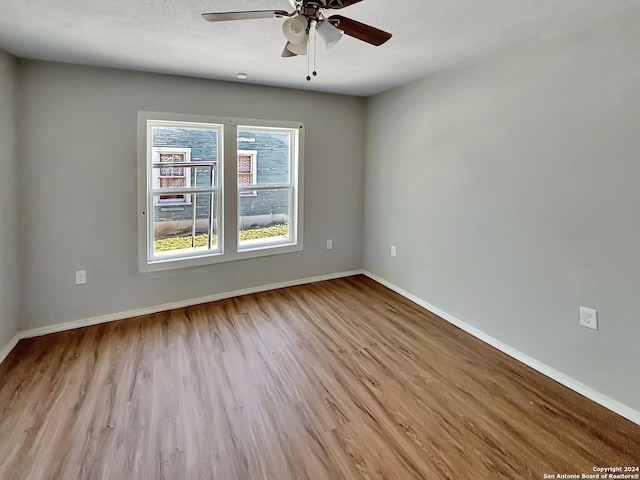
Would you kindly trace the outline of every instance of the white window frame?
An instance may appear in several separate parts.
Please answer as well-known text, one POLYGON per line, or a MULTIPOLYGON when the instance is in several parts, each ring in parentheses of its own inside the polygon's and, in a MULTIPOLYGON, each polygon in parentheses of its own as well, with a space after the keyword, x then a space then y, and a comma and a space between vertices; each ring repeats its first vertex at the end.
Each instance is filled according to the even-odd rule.
MULTIPOLYGON (((237 150, 237 157, 244 156, 251 156, 251 171, 250 173, 252 181, 251 184, 257 184, 257 160, 258 150, 237 150)), ((257 190, 252 190, 250 191, 241 191, 239 196, 257 196, 257 190)), ((238 172, 238 175, 247 173, 242 172, 238 172)))
MULTIPOLYGON (((176 153, 185 155, 185 163, 191 162, 191 148, 186 148, 178 147, 174 148, 170 147, 153 147, 152 153, 153 163, 160 163, 160 154, 165 153, 176 153)), ((159 169, 153 169, 152 174, 154 187, 160 188, 160 178, 185 178, 186 187, 191 187, 191 182, 192 168, 184 167, 185 174, 184 177, 162 177, 160 174, 159 169)), ((183 201, 176 200, 174 201, 165 201, 161 202, 157 198, 154 205, 161 206, 172 206, 191 205, 191 195, 185 193, 183 201)))
MULTIPOLYGON (((305 124, 300 122, 155 112, 138 112, 138 231, 139 271, 145 273, 185 268, 301 251, 303 247, 304 149, 305 124), (218 250, 183 254, 158 258, 153 258, 153 204, 149 190, 153 184, 149 168, 152 148, 147 148, 152 144, 150 123, 155 124, 164 122, 220 126, 218 168, 218 184, 215 188, 218 196, 218 250), (289 229, 289 239, 285 242, 260 245, 253 248, 239 248, 239 211, 240 191, 237 174, 238 152, 237 139, 239 127, 290 130, 292 134, 291 151, 291 183, 289 229)), ((278 189, 278 185, 271 186, 261 185, 250 189, 278 189)), ((193 187, 194 195, 200 188, 193 187)))

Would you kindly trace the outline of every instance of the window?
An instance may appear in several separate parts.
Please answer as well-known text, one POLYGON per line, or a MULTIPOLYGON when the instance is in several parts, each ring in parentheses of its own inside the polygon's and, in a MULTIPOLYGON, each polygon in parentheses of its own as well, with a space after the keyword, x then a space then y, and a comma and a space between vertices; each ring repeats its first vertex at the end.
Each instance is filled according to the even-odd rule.
MULTIPOLYGON (((153 147, 153 183, 154 189, 171 188, 186 188, 191 186, 191 169, 174 165, 191 161, 191 148, 177 148, 153 147)), ((155 198, 155 203, 168 204, 179 204, 190 203, 191 199, 190 195, 179 194, 175 195, 161 195, 155 198)))
POLYGON ((304 129, 301 123, 139 112, 139 269, 144 272, 164 270, 291 252, 302 249, 303 137, 304 129))
MULTIPOLYGON (((241 186, 252 185, 256 183, 257 173, 257 150, 238 150, 238 168, 237 172, 238 176, 238 185, 241 186)), ((254 191, 240 191, 240 196, 256 196, 258 192, 254 191)))

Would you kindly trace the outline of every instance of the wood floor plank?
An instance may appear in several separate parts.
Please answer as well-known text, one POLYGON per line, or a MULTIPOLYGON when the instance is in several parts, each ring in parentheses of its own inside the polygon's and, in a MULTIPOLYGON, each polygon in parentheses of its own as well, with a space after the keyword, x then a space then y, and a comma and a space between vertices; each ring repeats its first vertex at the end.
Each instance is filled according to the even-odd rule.
POLYGON ((461 479, 540 479, 546 474, 591 473, 594 466, 634 466, 640 464, 640 428, 497 351, 364 276, 354 277, 251 295, 22 341, 0 367, 0 478, 9 480, 144 479, 216 480, 461 479))

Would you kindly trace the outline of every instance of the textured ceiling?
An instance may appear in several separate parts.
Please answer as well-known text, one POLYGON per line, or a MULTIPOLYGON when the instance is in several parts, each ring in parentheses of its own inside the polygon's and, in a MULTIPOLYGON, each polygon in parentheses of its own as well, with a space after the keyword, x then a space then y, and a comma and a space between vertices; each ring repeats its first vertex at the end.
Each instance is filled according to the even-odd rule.
POLYGON ((627 7, 640 5, 640 0, 367 0, 343 10, 341 14, 392 32, 395 36, 383 47, 374 47, 346 36, 332 51, 318 50, 318 77, 309 83, 305 79, 307 72, 307 57, 283 59, 280 54, 285 43, 281 31, 282 18, 208 24, 199 17, 202 12, 253 9, 291 9, 288 0, 0 0, 0 46, 19 57, 139 70, 236 81, 238 71, 250 74, 247 82, 359 95, 370 95, 407 82, 433 72, 507 48, 511 46, 570 28, 627 7))

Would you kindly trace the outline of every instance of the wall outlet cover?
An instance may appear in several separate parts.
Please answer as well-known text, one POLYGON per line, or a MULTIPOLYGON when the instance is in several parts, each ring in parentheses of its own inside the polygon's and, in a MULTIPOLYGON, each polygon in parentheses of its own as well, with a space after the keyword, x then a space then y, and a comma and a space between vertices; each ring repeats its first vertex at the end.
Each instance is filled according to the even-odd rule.
POLYGON ((86 271, 76 271, 76 285, 82 285, 87 283, 86 271))
POLYGON ((598 313, 596 310, 580 306, 580 325, 594 330, 598 330, 598 313))

